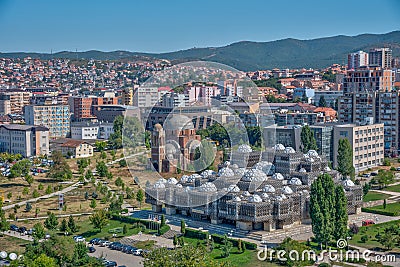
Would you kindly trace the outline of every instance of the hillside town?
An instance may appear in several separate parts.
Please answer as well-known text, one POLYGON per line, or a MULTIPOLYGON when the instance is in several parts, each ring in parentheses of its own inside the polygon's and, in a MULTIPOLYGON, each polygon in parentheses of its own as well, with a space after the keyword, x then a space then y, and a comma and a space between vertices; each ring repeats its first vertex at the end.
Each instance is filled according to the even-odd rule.
MULTIPOLYGON (((56 246, 59 238, 69 237, 71 266, 135 266, 164 266, 146 263, 155 260, 157 248, 167 247, 175 253, 198 242, 204 250, 218 252, 229 266, 235 266, 233 256, 244 254, 250 259, 246 264, 254 263, 258 249, 268 245, 322 248, 335 245, 332 240, 345 240, 346 244, 361 251, 378 247, 382 250, 377 255, 390 256, 399 249, 400 181, 400 61, 389 47, 377 47, 348 54, 347 65, 334 64, 324 69, 276 69, 245 72, 194 63, 175 64, 168 60, 149 58, 114 60, 0 58, 0 196, 2 200, 0 250, 10 243, 11 250, 4 255, 23 255, 22 247, 33 254, 45 248, 45 244, 56 246), (101 259, 101 265, 96 265, 94 257, 101 259), (85 255, 79 262, 76 252, 85 255), (389 235, 398 237, 389 240, 389 235)), ((304 266, 316 264, 317 260, 310 260, 304 266)), ((275 259, 274 264, 284 264, 275 259)), ((365 262, 352 261, 360 265, 365 262)))

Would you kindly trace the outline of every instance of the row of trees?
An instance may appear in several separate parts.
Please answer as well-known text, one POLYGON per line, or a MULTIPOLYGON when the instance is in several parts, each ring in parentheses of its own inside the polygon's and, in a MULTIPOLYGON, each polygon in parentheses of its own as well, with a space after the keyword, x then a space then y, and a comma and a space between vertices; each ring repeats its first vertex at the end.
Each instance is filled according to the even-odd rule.
POLYGON ((338 240, 343 238, 346 239, 347 235, 347 223, 348 219, 347 206, 347 200, 343 188, 340 184, 336 186, 332 178, 329 174, 322 174, 311 184, 310 201, 310 216, 312 220, 312 228, 316 241, 321 244, 325 244, 325 248, 332 239, 338 240))

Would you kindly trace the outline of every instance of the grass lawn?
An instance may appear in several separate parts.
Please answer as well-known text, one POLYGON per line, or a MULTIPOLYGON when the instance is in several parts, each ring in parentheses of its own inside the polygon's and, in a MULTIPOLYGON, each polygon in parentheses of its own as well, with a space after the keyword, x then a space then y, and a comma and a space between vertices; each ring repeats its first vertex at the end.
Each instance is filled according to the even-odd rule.
POLYGON ((381 200, 386 199, 391 196, 388 195, 383 193, 374 192, 370 191, 363 197, 363 201, 365 202, 381 200))
MULTIPOLYGON (((233 247, 231 251, 230 256, 226 258, 221 258, 222 252, 220 248, 222 245, 215 243, 215 248, 209 254, 212 258, 222 262, 226 262, 226 261, 230 262, 233 266, 248 267, 274 266, 280 266, 274 263, 258 261, 257 254, 257 250, 247 250, 241 254, 238 250, 237 247, 233 247)), ((185 244, 191 244, 196 245, 199 241, 198 239, 184 237, 185 244)), ((201 240, 200 241, 205 244, 205 241, 201 240)))
POLYGON ((15 252, 16 253, 19 255, 25 252, 25 245, 31 243, 31 242, 14 237, 12 237, 4 235, 0 237, 0 251, 7 251, 7 253, 15 252))
POLYGON ((400 192, 400 184, 396 184, 398 185, 389 186, 383 189, 386 191, 399 192, 400 192))
POLYGON ((373 206, 375 207, 370 207, 369 209, 382 211, 393 212, 394 212, 398 214, 400 213, 400 203, 389 203, 386 205, 386 209, 383 208, 383 205, 373 206))
MULTIPOLYGON (((79 227, 80 227, 79 232, 74 235, 81 235, 87 239, 88 241, 92 238, 100 238, 109 239, 109 240, 113 239, 113 234, 110 230, 118 228, 122 228, 126 224, 128 228, 126 235, 121 232, 116 234, 115 240, 116 239, 126 236, 130 236, 136 234, 138 234, 141 230, 141 228, 136 228, 135 225, 125 223, 115 220, 109 220, 107 226, 102 229, 101 232, 97 229, 93 229, 93 225, 91 225, 89 220, 85 220, 78 223, 79 227)), ((158 231, 146 229, 143 233, 155 234, 158 231)))
MULTIPOLYGON (((392 221, 384 223, 367 226, 361 227, 359 228, 359 232, 353 236, 351 240, 349 242, 350 245, 354 245, 369 248, 383 248, 383 246, 379 243, 375 237, 378 233, 379 232, 383 233, 384 229, 392 225, 399 225, 400 221, 398 220, 396 221, 392 221), (368 239, 365 243, 361 242, 361 237, 365 235, 368 236, 368 239)), ((397 247, 397 250, 400 249, 400 247, 397 247)))

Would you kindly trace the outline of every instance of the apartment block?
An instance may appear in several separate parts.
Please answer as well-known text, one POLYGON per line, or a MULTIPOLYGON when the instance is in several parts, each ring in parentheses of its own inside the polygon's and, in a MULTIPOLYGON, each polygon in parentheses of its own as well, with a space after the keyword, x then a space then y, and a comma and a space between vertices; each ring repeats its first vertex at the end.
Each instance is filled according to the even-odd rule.
POLYGON ((30 101, 32 93, 28 92, 29 91, 17 90, 8 90, 6 91, 0 92, 0 105, 4 106, 1 109, 4 111, 9 112, 9 114, 22 114, 23 112, 23 107, 30 104, 30 101))
POLYGON ((335 125, 333 129, 333 152, 334 150, 333 159, 333 165, 336 169, 338 163, 337 162, 339 140, 344 138, 348 139, 353 150, 353 161, 356 172, 362 171, 369 168, 377 166, 383 163, 384 155, 384 124, 380 123, 379 124, 361 125, 351 124, 335 125))
POLYGON ((363 51, 359 51, 357 52, 348 54, 348 60, 347 69, 356 69, 360 67, 367 66, 368 66, 369 61, 368 58, 368 53, 363 51))
POLYGON ((28 125, 37 125, 44 126, 50 129, 50 137, 53 138, 61 137, 65 137, 69 134, 70 130, 70 120, 69 105, 29 105, 24 107, 24 113, 25 123, 28 125))
POLYGON ((392 66, 392 50, 389 48, 377 48, 369 50, 369 56, 368 54, 369 60, 369 66, 375 66, 383 68, 391 68, 392 66))
POLYGON ((4 152, 16 154, 20 154, 24 157, 28 157, 42 155, 48 155, 50 150, 49 149, 49 129, 45 127, 41 126, 24 125, 16 124, 8 124, 6 125, 0 125, 0 152, 4 152))

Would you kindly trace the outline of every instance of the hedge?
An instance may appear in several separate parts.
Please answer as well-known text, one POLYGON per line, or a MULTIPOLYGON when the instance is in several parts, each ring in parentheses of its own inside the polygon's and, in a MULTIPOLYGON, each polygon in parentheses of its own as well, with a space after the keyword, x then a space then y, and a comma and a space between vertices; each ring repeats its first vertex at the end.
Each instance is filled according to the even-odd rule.
MULTIPOLYGON (((189 238, 193 238, 201 240, 204 240, 208 238, 208 232, 187 228, 186 229, 184 236, 189 238)), ((224 236, 216 234, 212 234, 211 236, 215 242, 219 244, 223 244, 224 236)), ((256 250, 257 248, 257 244, 245 241, 242 240, 242 245, 245 244, 246 248, 247 249, 252 250, 256 250)), ((238 239, 227 238, 229 242, 230 241, 234 247, 238 247, 238 239)))
POLYGON ((372 208, 362 208, 363 213, 364 212, 367 212, 377 214, 389 216, 398 216, 399 214, 399 212, 395 212, 380 210, 372 208))
MULTIPOLYGON (((116 220, 122 222, 131 224, 140 223, 146 226, 146 228, 150 228, 150 222, 152 225, 157 224, 162 225, 158 222, 151 221, 135 218, 126 216, 122 216, 113 214, 112 216, 111 214, 111 219, 116 220)), ((170 230, 170 227, 168 225, 164 225, 164 226, 160 228, 160 236, 169 230, 170 230)))
MULTIPOLYGON (((222 244, 224 239, 224 237, 223 235, 213 234, 211 235, 215 243, 222 244)), ((242 240, 242 245, 245 244, 246 248, 247 249, 252 250, 256 250, 257 248, 257 244, 245 241, 242 240)), ((232 245, 235 247, 239 246, 238 245, 238 239, 234 239, 228 238, 228 241, 232 242, 232 245)))

